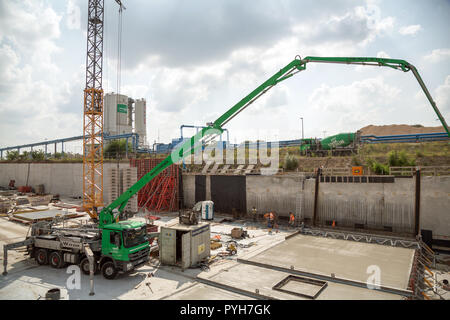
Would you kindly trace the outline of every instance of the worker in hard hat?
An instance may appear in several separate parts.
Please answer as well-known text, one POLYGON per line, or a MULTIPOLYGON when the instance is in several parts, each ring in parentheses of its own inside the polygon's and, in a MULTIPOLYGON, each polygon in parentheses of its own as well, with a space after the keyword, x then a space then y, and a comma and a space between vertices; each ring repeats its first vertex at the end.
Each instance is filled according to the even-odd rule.
POLYGON ((252 218, 253 222, 256 222, 257 220, 257 211, 256 207, 252 207, 251 214, 252 212, 252 218))

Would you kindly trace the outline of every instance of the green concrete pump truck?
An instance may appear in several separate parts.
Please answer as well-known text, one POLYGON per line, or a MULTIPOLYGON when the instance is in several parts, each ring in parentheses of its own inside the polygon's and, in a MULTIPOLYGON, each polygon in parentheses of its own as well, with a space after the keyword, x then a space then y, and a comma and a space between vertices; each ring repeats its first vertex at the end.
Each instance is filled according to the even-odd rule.
POLYGON ((54 267, 61 267, 66 263, 75 264, 79 263, 85 273, 89 270, 92 285, 92 275, 95 270, 101 270, 106 279, 113 279, 118 272, 126 272, 134 269, 148 261, 149 257, 149 246, 144 223, 125 221, 118 221, 129 199, 160 173, 171 165, 178 163, 185 157, 192 154, 206 145, 223 132, 222 127, 256 100, 277 84, 306 69, 306 64, 311 62, 377 66, 383 66, 406 72, 411 70, 415 76, 446 131, 450 135, 448 127, 415 67, 404 60, 360 57, 307 57, 302 59, 298 56, 232 107, 217 119, 181 145, 110 204, 101 210, 97 224, 77 229, 56 228, 50 223, 33 225, 31 234, 22 242, 4 245, 4 275, 7 270, 7 250, 23 246, 27 246, 29 252, 40 264, 49 264, 54 267))
POLYGON ((335 156, 347 156, 356 153, 360 142, 360 133, 359 131, 355 133, 341 133, 321 139, 313 138, 303 139, 300 147, 300 151, 302 155, 311 156, 313 155, 321 157, 328 156, 328 155, 335 156))
POLYGON ((19 247, 26 246, 28 254, 32 257, 41 265, 49 265, 54 268, 61 268, 67 264, 75 264, 79 265, 83 273, 89 275, 92 267, 93 274, 99 270, 106 279, 114 279, 118 273, 125 273, 133 270, 146 263, 149 259, 150 248, 145 223, 133 221, 121 221, 107 224, 99 228, 96 223, 75 228, 67 228, 55 226, 59 220, 47 222, 39 222, 32 225, 31 232, 24 241, 4 245, 4 275, 7 275, 7 251, 19 247))

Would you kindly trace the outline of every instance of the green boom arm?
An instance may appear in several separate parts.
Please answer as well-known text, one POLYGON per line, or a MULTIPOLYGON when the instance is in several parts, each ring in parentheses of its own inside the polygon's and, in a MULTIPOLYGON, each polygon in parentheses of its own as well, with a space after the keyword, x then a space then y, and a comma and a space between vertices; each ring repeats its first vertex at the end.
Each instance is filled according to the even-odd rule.
POLYGON ((310 62, 327 63, 357 64, 362 65, 384 66, 407 72, 411 69, 448 134, 450 135, 448 127, 415 67, 404 60, 363 57, 307 57, 303 59, 297 57, 295 59, 275 74, 232 107, 216 120, 212 123, 208 123, 208 127, 204 128, 180 146, 173 150, 172 153, 146 174, 132 186, 115 200, 100 212, 99 223, 100 228, 115 221, 120 212, 124 209, 129 199, 166 168, 187 156, 194 153, 201 145, 201 141, 206 138, 214 136, 223 132, 222 127, 256 100, 278 83, 289 78, 299 72, 306 69, 306 64, 310 62), (118 212, 112 212, 118 207, 118 212))

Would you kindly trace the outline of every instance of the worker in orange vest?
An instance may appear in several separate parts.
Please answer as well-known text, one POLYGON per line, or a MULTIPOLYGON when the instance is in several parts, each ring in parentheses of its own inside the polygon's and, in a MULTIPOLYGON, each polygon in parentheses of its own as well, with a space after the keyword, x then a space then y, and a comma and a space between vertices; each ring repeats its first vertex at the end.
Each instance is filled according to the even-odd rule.
POLYGON ((289 225, 290 227, 294 227, 295 223, 295 217, 293 213, 291 211, 289 214, 289 225))
POLYGON ((275 217, 273 213, 274 212, 269 212, 264 215, 265 218, 267 218, 269 233, 271 233, 271 229, 273 228, 273 225, 275 217))

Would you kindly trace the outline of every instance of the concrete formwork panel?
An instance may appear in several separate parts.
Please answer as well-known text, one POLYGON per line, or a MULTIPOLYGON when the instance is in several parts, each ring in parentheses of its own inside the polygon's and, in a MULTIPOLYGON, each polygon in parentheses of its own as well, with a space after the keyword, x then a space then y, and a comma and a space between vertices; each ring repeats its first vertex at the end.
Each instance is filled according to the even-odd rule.
POLYGON ((195 175, 183 175, 182 177, 183 181, 182 181, 184 205, 189 208, 193 207, 195 204, 195 175))

